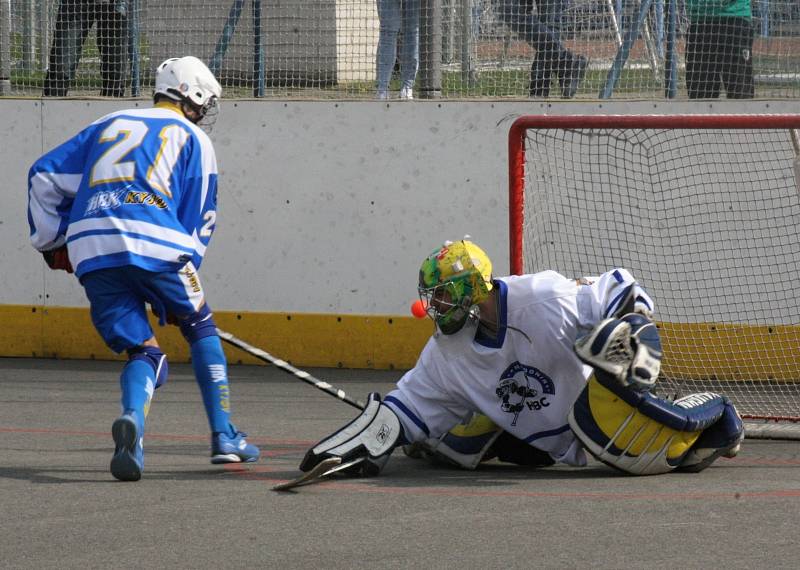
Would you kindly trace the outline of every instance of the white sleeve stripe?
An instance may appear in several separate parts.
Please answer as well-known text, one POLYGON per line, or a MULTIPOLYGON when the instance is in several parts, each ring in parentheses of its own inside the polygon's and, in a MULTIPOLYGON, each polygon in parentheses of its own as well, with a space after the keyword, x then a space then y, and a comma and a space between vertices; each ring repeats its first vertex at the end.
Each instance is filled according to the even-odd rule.
POLYGON ((201 257, 204 256, 207 248, 200 240, 199 236, 196 230, 193 233, 192 238, 194 242, 194 247, 197 252, 201 257))
POLYGON ((138 234, 160 240, 166 243, 170 243, 189 251, 195 251, 196 247, 193 239, 184 233, 147 222, 113 217, 105 217, 101 218, 89 218, 70 224, 67 234, 68 240, 79 234, 96 230, 113 230, 133 234, 138 234))
POLYGON ((29 201, 28 208, 35 231, 31 236, 31 243, 37 249, 42 249, 51 245, 58 236, 58 232, 62 222, 62 218, 57 209, 65 199, 73 199, 83 175, 61 175, 43 172, 39 172, 32 176, 30 180, 29 201))
POLYGON ((37 190, 48 188, 54 192, 47 192, 51 194, 56 193, 61 197, 65 197, 74 198, 82 180, 83 174, 64 174, 45 172, 41 171, 34 174, 30 181, 31 187, 37 190))

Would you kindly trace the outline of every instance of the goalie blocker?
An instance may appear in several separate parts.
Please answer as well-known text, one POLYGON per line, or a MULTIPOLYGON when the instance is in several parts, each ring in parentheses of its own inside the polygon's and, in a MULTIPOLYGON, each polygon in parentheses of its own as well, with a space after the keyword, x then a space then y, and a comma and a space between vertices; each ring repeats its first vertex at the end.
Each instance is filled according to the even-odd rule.
POLYGON ((366 406, 361 415, 333 434, 323 439, 308 451, 300 465, 300 470, 306 472, 327 458, 338 457, 342 459, 342 464, 362 459, 344 472, 350 474, 361 474, 372 476, 379 474, 387 462, 395 447, 405 442, 399 419, 391 409, 382 403, 379 393, 369 393, 366 406))

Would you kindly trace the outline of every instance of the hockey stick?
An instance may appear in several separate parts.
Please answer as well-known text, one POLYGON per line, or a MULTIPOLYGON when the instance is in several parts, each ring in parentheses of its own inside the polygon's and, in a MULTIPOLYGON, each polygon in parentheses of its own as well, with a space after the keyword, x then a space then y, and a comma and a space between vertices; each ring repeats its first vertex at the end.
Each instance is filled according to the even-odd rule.
POLYGON ((272 488, 273 491, 287 491, 299 486, 307 485, 321 481, 325 478, 333 474, 347 469, 364 461, 364 457, 358 458, 341 464, 341 457, 331 457, 324 460, 313 468, 296 479, 277 485, 272 488))
POLYGON ((345 392, 332 386, 331 384, 316 378, 309 373, 293 366, 285 361, 278 358, 258 348, 251 345, 229 333, 217 328, 217 332, 222 340, 257 358, 262 361, 272 365, 327 393, 360 410, 364 409, 366 405, 358 400, 354 400, 347 396, 345 392))

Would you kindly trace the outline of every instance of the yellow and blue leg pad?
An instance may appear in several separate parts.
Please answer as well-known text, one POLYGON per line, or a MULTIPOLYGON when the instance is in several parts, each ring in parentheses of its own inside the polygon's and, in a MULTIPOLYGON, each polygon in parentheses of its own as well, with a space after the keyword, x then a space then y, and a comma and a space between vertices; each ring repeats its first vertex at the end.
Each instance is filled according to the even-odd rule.
POLYGON ((730 402, 721 396, 710 392, 695 394, 674 402, 663 399, 645 391, 637 391, 622 385, 610 375, 601 371, 596 371, 576 401, 568 417, 570 427, 588 451, 599 460, 624 472, 637 475, 666 473, 679 467, 687 455, 706 429, 717 423, 725 414, 730 402))
POLYGON ((437 439, 431 438, 403 449, 407 455, 414 457, 427 456, 433 459, 438 459, 465 469, 474 470, 484 459, 491 459, 487 455, 492 445, 504 430, 483 414, 475 413, 437 439))

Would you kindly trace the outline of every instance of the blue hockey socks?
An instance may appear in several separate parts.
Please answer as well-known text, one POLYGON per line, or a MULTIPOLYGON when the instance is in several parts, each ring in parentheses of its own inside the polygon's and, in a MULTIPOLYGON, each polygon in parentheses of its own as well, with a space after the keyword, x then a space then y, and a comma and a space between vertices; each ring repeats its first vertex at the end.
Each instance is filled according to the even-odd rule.
POLYGON ((196 379, 200 390, 212 433, 224 433, 231 437, 235 435, 230 423, 230 393, 227 374, 227 365, 226 360, 219 337, 215 335, 204 337, 192 343, 191 348, 192 363, 196 379))
POLYGON ((156 382, 154 371, 151 365, 140 359, 129 360, 124 367, 120 378, 121 396, 121 406, 124 413, 134 412, 140 434, 144 432, 144 422, 148 413, 156 382))

